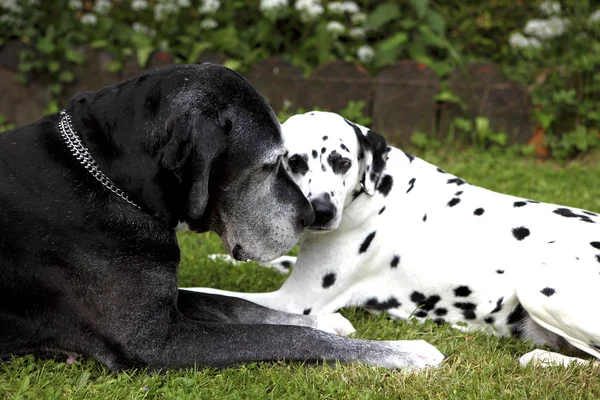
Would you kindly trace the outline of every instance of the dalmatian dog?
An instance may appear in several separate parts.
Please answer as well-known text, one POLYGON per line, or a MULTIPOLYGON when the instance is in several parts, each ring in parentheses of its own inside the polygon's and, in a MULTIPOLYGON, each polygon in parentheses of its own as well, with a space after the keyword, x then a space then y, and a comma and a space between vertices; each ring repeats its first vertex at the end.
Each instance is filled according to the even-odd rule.
MULTIPOLYGON (((600 217, 593 212, 500 194, 468 183, 464 180, 397 148, 387 146, 383 137, 369 129, 329 112, 311 112, 288 119, 283 125, 287 170, 314 207, 316 219, 301 235, 299 256, 278 258, 271 264, 284 269, 295 266, 280 290, 268 293, 240 293, 200 288, 191 289, 238 297, 281 311, 311 315, 329 314, 348 306, 359 306, 376 313, 386 311, 394 319, 432 320, 438 324, 448 323, 461 330, 477 329, 499 336, 514 336, 553 348, 574 347, 600 359, 600 318, 593 317, 600 298, 600 217)), ((583 361, 551 352, 537 350, 523 356, 520 363, 564 364, 583 361)), ((340 325, 339 333, 346 334, 354 331, 350 325, 340 325)))

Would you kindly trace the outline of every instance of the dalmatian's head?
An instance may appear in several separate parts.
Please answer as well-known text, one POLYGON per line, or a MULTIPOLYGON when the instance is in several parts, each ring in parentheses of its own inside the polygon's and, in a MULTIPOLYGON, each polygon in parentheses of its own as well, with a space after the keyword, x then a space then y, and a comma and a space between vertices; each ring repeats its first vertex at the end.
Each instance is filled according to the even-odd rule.
POLYGON ((307 228, 315 232, 325 232, 337 229, 341 221, 344 208, 364 192, 370 196, 374 195, 385 165, 387 148, 385 138, 367 128, 351 122, 334 113, 315 111, 290 117, 282 126, 284 144, 287 150, 285 161, 288 172, 311 203, 315 212, 315 222, 307 228))

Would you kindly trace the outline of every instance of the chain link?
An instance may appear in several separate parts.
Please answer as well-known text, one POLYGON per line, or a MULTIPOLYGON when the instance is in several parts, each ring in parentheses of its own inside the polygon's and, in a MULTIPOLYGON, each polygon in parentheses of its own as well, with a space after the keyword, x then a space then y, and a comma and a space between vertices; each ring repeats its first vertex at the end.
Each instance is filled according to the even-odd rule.
POLYGON ((103 173, 99 168, 97 164, 87 149, 73 130, 70 116, 64 110, 59 113, 62 117, 59 123, 59 127, 61 135, 66 143, 71 152, 85 169, 97 180, 105 187, 128 203, 140 209, 142 209, 135 203, 119 188, 112 182, 110 178, 103 173))

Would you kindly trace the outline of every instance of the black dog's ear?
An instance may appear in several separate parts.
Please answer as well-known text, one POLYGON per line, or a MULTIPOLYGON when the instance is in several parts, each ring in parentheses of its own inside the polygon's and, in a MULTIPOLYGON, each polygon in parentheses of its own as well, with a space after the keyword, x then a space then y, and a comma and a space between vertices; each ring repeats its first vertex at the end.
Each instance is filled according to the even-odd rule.
POLYGON ((374 195, 377 187, 381 178, 386 164, 387 156, 387 146, 385 138, 381 135, 369 129, 360 127, 352 122, 345 120, 354 130, 359 142, 359 152, 358 159, 361 164, 361 184, 365 192, 370 195, 374 195))
POLYGON ((188 114, 177 117, 170 122, 171 139, 163 150, 162 161, 163 167, 169 170, 181 183, 183 179, 190 179, 190 186, 186 209, 188 218, 195 219, 201 218, 208 202, 208 183, 212 162, 226 149, 226 139, 230 124, 223 127, 216 121, 200 116, 192 116, 188 114))

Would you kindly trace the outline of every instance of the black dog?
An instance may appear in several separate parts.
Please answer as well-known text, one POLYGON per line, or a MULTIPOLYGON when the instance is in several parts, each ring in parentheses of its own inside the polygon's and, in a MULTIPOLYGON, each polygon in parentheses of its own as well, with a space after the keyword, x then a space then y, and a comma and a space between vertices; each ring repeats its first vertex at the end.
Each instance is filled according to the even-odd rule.
POLYGON ((177 272, 180 255, 174 228, 182 222, 196 232, 215 230, 235 259, 269 260, 287 251, 314 217, 309 203, 283 169, 280 160, 284 152, 278 120, 266 102, 240 75, 223 67, 207 64, 169 67, 145 73, 114 86, 76 96, 62 113, 46 117, 35 123, 0 134, 0 357, 33 352, 57 352, 81 354, 97 359, 113 370, 135 367, 158 369, 199 365, 220 367, 253 360, 357 360, 390 367, 420 367, 439 363, 442 355, 424 342, 369 342, 340 337, 313 329, 319 322, 314 317, 279 313, 238 299, 177 290, 177 272))

